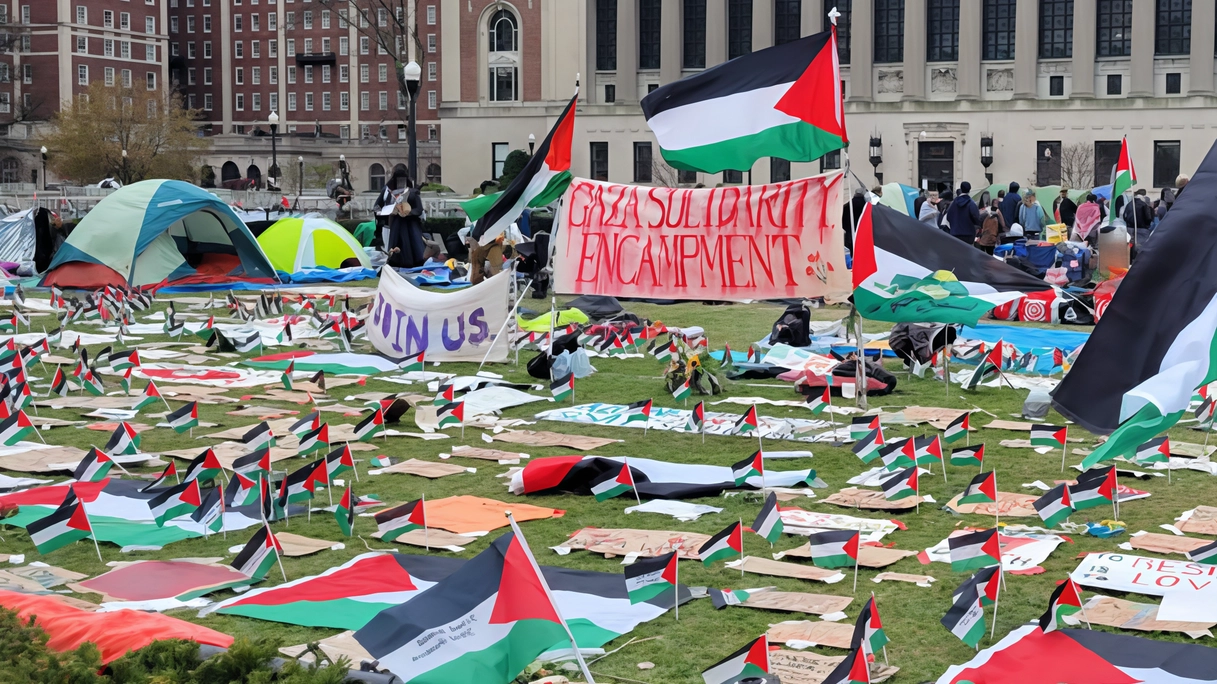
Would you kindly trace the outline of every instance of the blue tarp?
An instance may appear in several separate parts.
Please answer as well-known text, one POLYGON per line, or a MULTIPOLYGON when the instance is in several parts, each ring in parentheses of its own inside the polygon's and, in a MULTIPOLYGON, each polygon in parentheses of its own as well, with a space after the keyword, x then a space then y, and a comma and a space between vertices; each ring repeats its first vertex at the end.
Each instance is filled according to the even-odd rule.
POLYGON ((996 324, 986 324, 972 327, 965 327, 960 334, 962 338, 983 341, 987 343, 995 343, 1000 339, 1005 341, 1024 351, 1040 348, 1059 348, 1069 353, 1086 342, 1090 333, 1072 329, 1054 328, 1041 328, 996 324))
POLYGON ((279 288, 291 284, 324 283, 335 283, 377 279, 378 273, 375 269, 363 268, 331 269, 323 266, 289 274, 281 271, 277 273, 282 283, 258 283, 243 281, 216 283, 201 283, 169 286, 159 289, 157 293, 175 294, 235 290, 266 290, 279 288))

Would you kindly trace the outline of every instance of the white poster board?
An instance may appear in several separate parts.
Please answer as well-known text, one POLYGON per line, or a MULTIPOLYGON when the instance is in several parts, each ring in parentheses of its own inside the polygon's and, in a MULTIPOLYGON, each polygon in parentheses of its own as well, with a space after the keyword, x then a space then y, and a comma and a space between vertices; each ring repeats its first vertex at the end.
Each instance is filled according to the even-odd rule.
POLYGON ((494 348, 487 361, 503 362, 508 358, 509 345, 506 339, 494 344, 495 339, 506 320, 510 307, 508 301, 511 271, 504 271, 476 285, 459 291, 442 293, 420 289, 389 268, 382 268, 372 313, 367 322, 368 338, 376 350, 385 355, 397 359, 414 356, 424 351, 426 361, 481 361, 493 344, 494 348))

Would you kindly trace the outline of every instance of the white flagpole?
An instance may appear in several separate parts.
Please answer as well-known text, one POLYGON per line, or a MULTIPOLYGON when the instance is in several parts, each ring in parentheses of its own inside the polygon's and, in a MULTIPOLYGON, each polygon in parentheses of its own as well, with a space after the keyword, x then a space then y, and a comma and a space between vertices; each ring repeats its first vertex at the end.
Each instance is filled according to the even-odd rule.
MULTIPOLYGON (((877 601, 873 591, 871 592, 872 598, 872 604, 873 608, 877 613, 877 601)), ((885 664, 889 664, 886 648, 884 644, 883 649, 885 664)))
POLYGON ((992 472, 994 481, 995 503, 995 529, 999 529, 1000 512, 999 499, 999 493, 996 482, 996 476, 995 469, 990 471, 992 472))
POLYGON ((633 476, 632 471, 629 470, 628 461, 628 457, 623 457, 623 466, 629 476, 631 484, 631 488, 635 494, 637 503, 640 507, 641 505, 640 496, 637 490, 636 483, 633 476))
POLYGON ((421 497, 420 504, 421 505, 424 518, 424 526, 425 548, 429 553, 429 530, 426 517, 425 496, 425 492, 423 492, 421 497))
POLYGON ((858 552, 855 558, 855 567, 853 587, 853 593, 856 593, 858 573, 859 563, 859 559, 861 546, 860 541, 860 532, 854 532, 858 536, 859 544, 858 552))
POLYGON ((741 577, 743 577, 745 573, 744 567, 744 563, 743 540, 744 538, 742 522, 742 516, 739 520, 739 527, 741 540, 740 547, 740 561, 741 577))
POLYGON ((588 684, 596 684, 581 653, 577 643, 553 596, 548 584, 522 532, 516 523, 510 511, 506 511, 506 515, 514 533, 526 555, 547 596, 556 615, 568 635, 577 662, 588 684))
MULTIPOLYGON (((281 559, 282 555, 277 548, 275 551, 276 555, 276 559, 279 566, 285 583, 288 581, 287 579, 285 570, 281 559)), ((264 517, 263 522, 269 538, 273 538, 273 533, 266 522, 264 517)), ((275 538, 276 546, 278 540, 275 538)))
POLYGON ((83 498, 80 498, 79 503, 89 525, 90 531, 90 536, 92 539, 100 562, 104 563, 99 547, 95 529, 85 506, 83 498))
POLYGON ((991 633, 991 638, 995 637, 998 607, 1000 599, 1001 587, 1004 582, 1004 571, 1000 562, 998 563, 999 570, 999 577, 1003 579, 999 585, 998 590, 994 600, 993 623, 991 633))
MULTIPOLYGON (((1084 606, 1085 602, 1082 598, 1080 586, 1077 586, 1077 594, 1079 599, 1080 609, 1083 616, 1083 619, 1086 623, 1088 629, 1093 629, 1091 624, 1088 619, 1084 606)), ((1072 581, 1070 578, 1065 581, 1072 581)))
POLYGON ((679 550, 674 547, 674 560, 675 566, 674 577, 675 581, 674 592, 674 609, 676 621, 679 621, 679 550))

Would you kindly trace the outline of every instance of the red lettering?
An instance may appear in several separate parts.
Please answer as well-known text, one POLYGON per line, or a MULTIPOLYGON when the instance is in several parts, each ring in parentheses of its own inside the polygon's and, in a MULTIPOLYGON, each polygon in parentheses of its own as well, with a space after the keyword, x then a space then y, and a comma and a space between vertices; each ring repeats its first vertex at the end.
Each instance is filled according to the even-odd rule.
MULTIPOLYGON (((1134 578, 1131 583, 1135 585, 1141 585, 1148 586, 1148 583, 1144 583, 1139 581, 1142 577, 1142 573, 1138 573, 1134 578)), ((1135 565, 1135 560, 1134 563, 1135 565)))
POLYGON ((623 284, 636 284, 639 273, 638 271, 628 280, 622 277, 623 267, 622 250, 627 240, 632 240, 636 242, 640 242, 640 237, 632 234, 618 236, 615 248, 615 255, 618 273, 617 280, 623 284))
POLYGON ((1160 587, 1168 588, 1176 586, 1180 581, 1179 577, 1171 575, 1164 575, 1157 578, 1155 582, 1160 587))
MULTIPOLYGON (((714 250, 710 249, 704 236, 700 236, 701 250, 705 257, 705 266, 701 268, 701 287, 706 289, 706 282, 705 277, 707 271, 714 272, 716 267, 716 263, 721 267, 723 260, 723 252, 722 235, 714 237, 714 250)), ((721 277, 718 282, 721 283, 721 277)))
MULTIPOLYGON (((649 200, 659 205, 659 217, 657 221, 648 224, 648 228, 652 230, 665 226, 666 222, 667 209, 663 200, 657 195, 661 192, 661 188, 652 188, 647 195, 649 200)), ((668 195, 671 196, 670 190, 668 195)))
POLYGON ((1140 557, 1135 557, 1133 560, 1133 567, 1136 568, 1142 563, 1144 563, 1146 567, 1145 569, 1153 570, 1154 568, 1153 560, 1148 558, 1140 557))
POLYGON ((1200 590, 1212 583, 1207 581, 1202 584, 1197 584, 1195 580, 1188 580, 1189 584, 1196 590, 1200 590))
POLYGON ((749 242, 752 252, 755 256, 752 272, 754 287, 756 279, 755 272, 755 266, 759 265, 764 272, 770 285, 774 284, 772 265, 772 258, 766 244, 763 235, 758 246, 758 240, 754 237, 749 236, 749 242))
MULTIPOLYGON (((688 288, 686 266, 686 260, 697 257, 699 253, 699 236, 689 235, 675 237, 677 244, 676 287, 688 288), (692 251, 688 251, 686 245, 692 245, 692 251)), ((703 275, 703 288, 704 286, 704 273, 703 275)))
POLYGON ((746 245, 742 255, 732 247, 732 242, 738 239, 748 239, 743 236, 729 235, 724 237, 727 241, 726 248, 726 273, 727 279, 726 286, 732 288, 739 287, 736 278, 735 265, 738 264, 742 266, 747 250, 746 245))
POLYGON ((589 252, 588 248, 592 241, 592 238, 598 238, 602 243, 603 239, 603 235, 599 233, 584 233, 580 252, 576 283, 589 282, 595 282, 598 269, 595 262, 598 253, 594 250, 589 252), (590 262, 592 266, 590 277, 584 277, 584 266, 590 262))
POLYGON ((785 286, 789 288, 798 286, 793 274, 794 270, 791 253, 790 242, 794 242, 796 250, 799 246, 799 237, 795 235, 770 235, 771 245, 779 247, 783 257, 785 278, 785 286))
POLYGON ((721 228, 735 225, 738 219, 739 202, 741 193, 739 189, 735 187, 728 187, 722 189, 718 213, 718 221, 717 226, 721 228), (729 210, 729 214, 724 215, 724 210, 729 210))
POLYGON ((625 198, 627 194, 624 187, 613 191, 618 193, 616 198, 613 202, 608 215, 608 219, 602 219, 602 223, 603 227, 615 227, 626 228, 624 213, 619 216, 618 210, 621 203, 625 198))
POLYGON ((1175 562, 1166 560, 1160 560, 1158 566, 1157 570, 1164 573, 1169 572, 1174 572, 1175 562))

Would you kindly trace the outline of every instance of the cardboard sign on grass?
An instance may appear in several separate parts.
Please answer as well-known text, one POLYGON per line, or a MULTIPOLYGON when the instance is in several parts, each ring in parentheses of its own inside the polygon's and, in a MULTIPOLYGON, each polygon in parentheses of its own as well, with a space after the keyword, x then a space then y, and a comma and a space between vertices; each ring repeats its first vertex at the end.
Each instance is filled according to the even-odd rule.
MULTIPOLYGON (((758 557, 746 556, 742 561, 742 567, 745 573, 749 573, 772 576, 815 581, 820 581, 831 584, 844 580, 847 576, 840 571, 824 569, 809 565, 782 562, 758 557)), ((727 563, 726 568, 738 571, 741 567, 741 560, 736 560, 727 563)))
POLYGON ((1011 517, 1037 517, 1038 513, 1032 504, 1039 497, 1018 493, 998 492, 998 499, 996 503, 991 502, 972 504, 959 504, 962 493, 953 497, 947 504, 950 509, 958 513, 980 515, 992 517, 998 512, 1002 518, 1011 517))
MULTIPOLYGON (((776 650, 770 653, 771 673, 778 676, 782 684, 823 684, 835 668, 844 660, 845 656, 827 656, 805 651, 776 650)), ((869 679, 872 684, 878 684, 889 679, 900 670, 897 667, 871 662, 869 679)))
POLYGON ((916 496, 911 496, 896 500, 887 500, 881 491, 868 490, 851 487, 841 490, 823 499, 823 502, 847 508, 875 510, 901 511, 914 509, 922 499, 916 496))
MULTIPOLYGON (((1102 625, 1131 630, 1154 632, 1179 632, 1195 638, 1212 635, 1210 631, 1217 623, 1211 622, 1192 622, 1164 621, 1158 619, 1159 606, 1151 604, 1143 604, 1106 596, 1097 595, 1089 598, 1085 605, 1085 618, 1093 625, 1102 625)), ((1071 616, 1075 618, 1082 618, 1081 613, 1071 616)))
MULTIPOLYGON (((917 555, 912 551, 891 548, 870 544, 859 545, 858 560, 859 565, 863 567, 880 568, 889 566, 904 558, 917 555)), ((797 558, 811 559, 810 544, 805 544, 794 549, 776 554, 774 559, 797 558)))
POLYGON ((638 557, 649 558, 677 551, 682 559, 697 560, 699 548, 709 541, 710 535, 697 533, 655 530, 589 528, 576 531, 567 541, 553 548, 557 553, 564 553, 559 549, 572 550, 585 550, 589 552, 602 554, 609 558, 634 554, 638 557))
POLYGON ((806 593, 763 590, 747 590, 748 597, 735 606, 787 612, 798 612, 816 615, 826 615, 843 611, 849 606, 853 599, 847 596, 822 595, 806 593))
POLYGON ((800 620, 781 622, 770 626, 766 633, 770 643, 785 643, 795 641, 807 642, 819 646, 825 646, 849 650, 855 625, 847 621, 839 622, 800 620))

